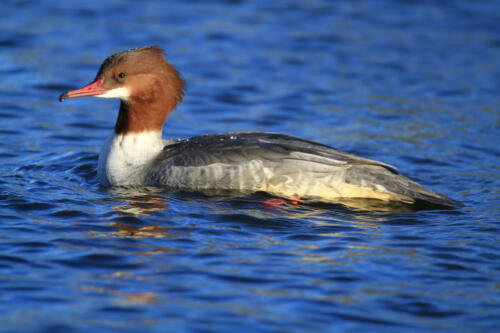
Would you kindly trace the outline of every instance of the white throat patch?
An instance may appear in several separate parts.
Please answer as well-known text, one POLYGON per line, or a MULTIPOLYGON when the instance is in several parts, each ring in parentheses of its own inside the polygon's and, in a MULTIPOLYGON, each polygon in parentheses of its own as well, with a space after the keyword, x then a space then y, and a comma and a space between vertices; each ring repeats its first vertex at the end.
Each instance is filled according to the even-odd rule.
POLYGON ((119 87, 121 88, 117 88, 109 90, 102 94, 98 95, 96 95, 96 97, 105 98, 119 98, 123 100, 127 100, 130 95, 130 94, 129 90, 125 87, 119 87))

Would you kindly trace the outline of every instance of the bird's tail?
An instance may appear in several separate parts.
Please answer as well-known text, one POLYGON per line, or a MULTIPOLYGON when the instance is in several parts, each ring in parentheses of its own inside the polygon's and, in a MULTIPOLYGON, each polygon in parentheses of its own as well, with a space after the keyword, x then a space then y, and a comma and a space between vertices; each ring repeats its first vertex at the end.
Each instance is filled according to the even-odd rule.
POLYGON ((441 194, 436 193, 425 188, 414 181, 389 169, 380 166, 372 165, 352 165, 346 170, 345 177, 345 181, 358 186, 369 187, 374 191, 394 194, 399 200, 404 202, 425 205, 431 205, 449 208, 463 206, 461 203, 441 194))

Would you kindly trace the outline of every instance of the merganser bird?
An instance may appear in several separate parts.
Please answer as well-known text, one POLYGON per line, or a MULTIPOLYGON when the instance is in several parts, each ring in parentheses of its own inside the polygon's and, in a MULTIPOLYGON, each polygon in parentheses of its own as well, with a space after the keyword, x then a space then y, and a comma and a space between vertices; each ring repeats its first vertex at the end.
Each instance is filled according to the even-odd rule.
POLYGON ((136 185, 164 186, 170 189, 192 191, 231 190, 246 193, 261 191, 284 198, 297 198, 336 203, 346 200, 360 198, 411 203, 421 202, 450 207, 460 205, 457 201, 429 190, 397 172, 395 168, 387 164, 346 153, 325 145, 295 137, 280 134, 248 132, 208 135, 177 141, 163 141, 162 128, 167 117, 183 99, 184 83, 179 73, 165 58, 163 50, 156 46, 148 46, 117 53, 107 58, 102 64, 93 82, 83 88, 66 92, 59 97, 60 101, 70 98, 89 96, 108 98, 119 98, 121 102, 114 130, 99 154, 98 177, 101 184, 105 186, 136 185))

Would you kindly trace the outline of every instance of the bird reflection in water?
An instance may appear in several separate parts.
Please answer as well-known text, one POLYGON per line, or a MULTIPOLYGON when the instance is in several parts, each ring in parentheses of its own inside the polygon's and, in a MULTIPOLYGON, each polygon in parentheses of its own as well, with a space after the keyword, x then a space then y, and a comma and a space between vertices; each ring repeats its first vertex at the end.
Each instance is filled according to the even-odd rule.
MULTIPOLYGON (((111 221, 110 225, 117 230, 110 233, 92 232, 93 236, 112 237, 118 237, 123 238, 127 237, 134 238, 177 238, 179 234, 170 232, 170 227, 164 225, 154 224, 143 224, 139 217, 144 216, 150 216, 156 212, 168 210, 168 205, 169 197, 161 194, 165 192, 161 188, 151 187, 121 187, 108 190, 112 196, 104 200, 115 203, 112 208, 120 217, 127 218, 131 218, 134 223, 127 223, 126 219, 124 222, 111 221)), ((158 252, 177 252, 177 250, 171 249, 159 249, 158 252)), ((157 251, 153 250, 144 253, 154 253, 157 251)))
MULTIPOLYGON (((394 214, 414 211, 415 207, 411 205, 388 203, 377 200, 362 199, 345 201, 340 204, 331 204, 301 201, 295 202, 287 202, 277 206, 266 204, 269 195, 261 193, 246 195, 231 193, 177 193, 158 187, 122 187, 109 190, 113 196, 106 200, 116 203, 112 207, 123 219, 114 219, 110 225, 117 230, 106 236, 119 237, 146 238, 178 238, 180 234, 171 232, 171 228, 164 218, 156 224, 143 224, 140 220, 140 216, 151 216, 158 212, 169 212, 169 201, 176 200, 195 203, 198 216, 213 216, 208 220, 215 221, 208 224, 216 228, 227 227, 227 221, 238 226, 248 224, 265 228, 282 227, 290 228, 292 224, 300 224, 311 223, 316 227, 329 227, 324 236, 333 236, 338 232, 332 231, 331 227, 348 225, 364 232, 377 232, 380 227, 380 222, 384 222, 392 218, 394 214), (126 218, 137 219, 128 223, 126 218)), ((183 212, 176 212, 176 217, 183 217, 183 212)), ((339 232, 337 237, 343 237, 343 233, 339 232)), ((207 223, 203 223, 202 227, 207 227, 207 223)))
POLYGON ((109 192, 115 196, 106 200, 120 203, 111 207, 121 215, 138 217, 144 215, 148 216, 155 212, 166 210, 168 206, 168 197, 164 196, 165 190, 157 187, 118 187, 109 190, 109 192))
MULTIPOLYGON (((110 223, 115 231, 94 233, 102 237, 133 238, 137 239, 158 238, 171 239, 172 241, 157 243, 146 241, 127 244, 130 249, 129 255, 143 257, 135 259, 135 263, 150 263, 149 257, 174 253, 194 255, 207 252, 223 254, 243 246, 253 246, 257 253, 262 249, 276 248, 276 253, 295 256, 300 266, 305 263, 343 266, 346 262, 346 257, 363 260, 372 254, 386 252, 385 248, 374 248, 358 240, 383 237, 384 223, 394 218, 394 211, 409 211, 407 206, 390 206, 375 200, 362 200, 350 202, 349 208, 345 205, 307 202, 287 203, 277 206, 266 205, 264 201, 270 197, 265 194, 239 196, 227 194, 173 193, 164 189, 151 187, 152 188, 118 188, 111 190, 112 197, 108 199, 118 216, 110 223), (164 245, 176 246, 175 238, 186 237, 198 244, 195 251, 170 248, 164 245), (205 233, 215 229, 221 236, 219 243, 206 244, 205 233), (173 200, 172 207, 179 207, 180 201, 188 205, 195 214, 186 214, 182 211, 169 211, 169 206, 173 200), (159 218, 157 224, 145 223, 140 218, 146 215, 159 218), (332 251, 319 251, 327 241, 332 251), (269 233, 269 229, 283 230, 277 233, 269 233), (245 233, 240 240, 238 233, 245 233), (306 242, 295 242, 301 239, 306 242), (306 241, 314 238, 314 242, 306 241)), ((259 260, 257 256, 237 260, 251 262, 259 260)))
MULTIPOLYGON (((346 217, 350 221, 360 221, 381 222, 387 220, 388 214, 412 212, 419 209, 419 207, 402 203, 393 203, 372 199, 348 199, 336 204, 316 202, 309 200, 282 200, 282 204, 274 205, 269 203, 270 196, 264 193, 234 193, 230 191, 212 191, 191 193, 171 191, 160 187, 120 187, 109 190, 113 197, 107 199, 107 201, 117 202, 112 207, 119 215, 132 217, 151 216, 156 212, 168 210, 170 200, 195 201, 201 210, 206 209, 215 214, 220 213, 225 214, 230 213, 247 214, 262 218, 276 217, 287 218, 291 220, 306 219, 315 215, 325 218, 325 211, 336 221, 345 221, 342 216, 346 217)), ((162 233, 166 228, 157 225, 148 227, 153 231, 157 230, 162 233)))

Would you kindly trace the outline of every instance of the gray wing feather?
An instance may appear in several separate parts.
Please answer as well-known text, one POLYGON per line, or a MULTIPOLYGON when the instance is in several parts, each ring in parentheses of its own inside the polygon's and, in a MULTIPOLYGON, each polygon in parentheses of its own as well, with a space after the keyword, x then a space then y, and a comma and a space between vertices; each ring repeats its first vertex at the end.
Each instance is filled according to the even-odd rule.
POLYGON ((306 155, 311 162, 335 165, 356 164, 366 164, 380 166, 396 174, 398 173, 396 168, 387 164, 353 155, 319 143, 291 136, 271 133, 238 132, 225 134, 205 135, 179 141, 166 146, 156 162, 162 163, 166 162, 170 165, 183 166, 201 166, 216 163, 237 163, 248 160, 254 157, 259 159, 276 160, 286 157, 290 159, 298 159, 303 160, 306 155))
POLYGON ((175 188, 188 189, 229 189, 245 191, 262 190, 264 184, 267 191, 279 193, 279 189, 286 190, 292 193, 301 187, 299 192, 314 194, 326 184, 331 184, 333 191, 338 182, 355 185, 359 188, 369 188, 386 193, 396 193, 408 198, 427 201, 446 206, 457 205, 454 200, 428 190, 411 180, 399 174, 394 167, 377 161, 366 159, 314 142, 291 136, 271 133, 238 132, 234 133, 199 136, 168 144, 152 164, 148 177, 148 182, 153 185, 163 185, 175 188))

